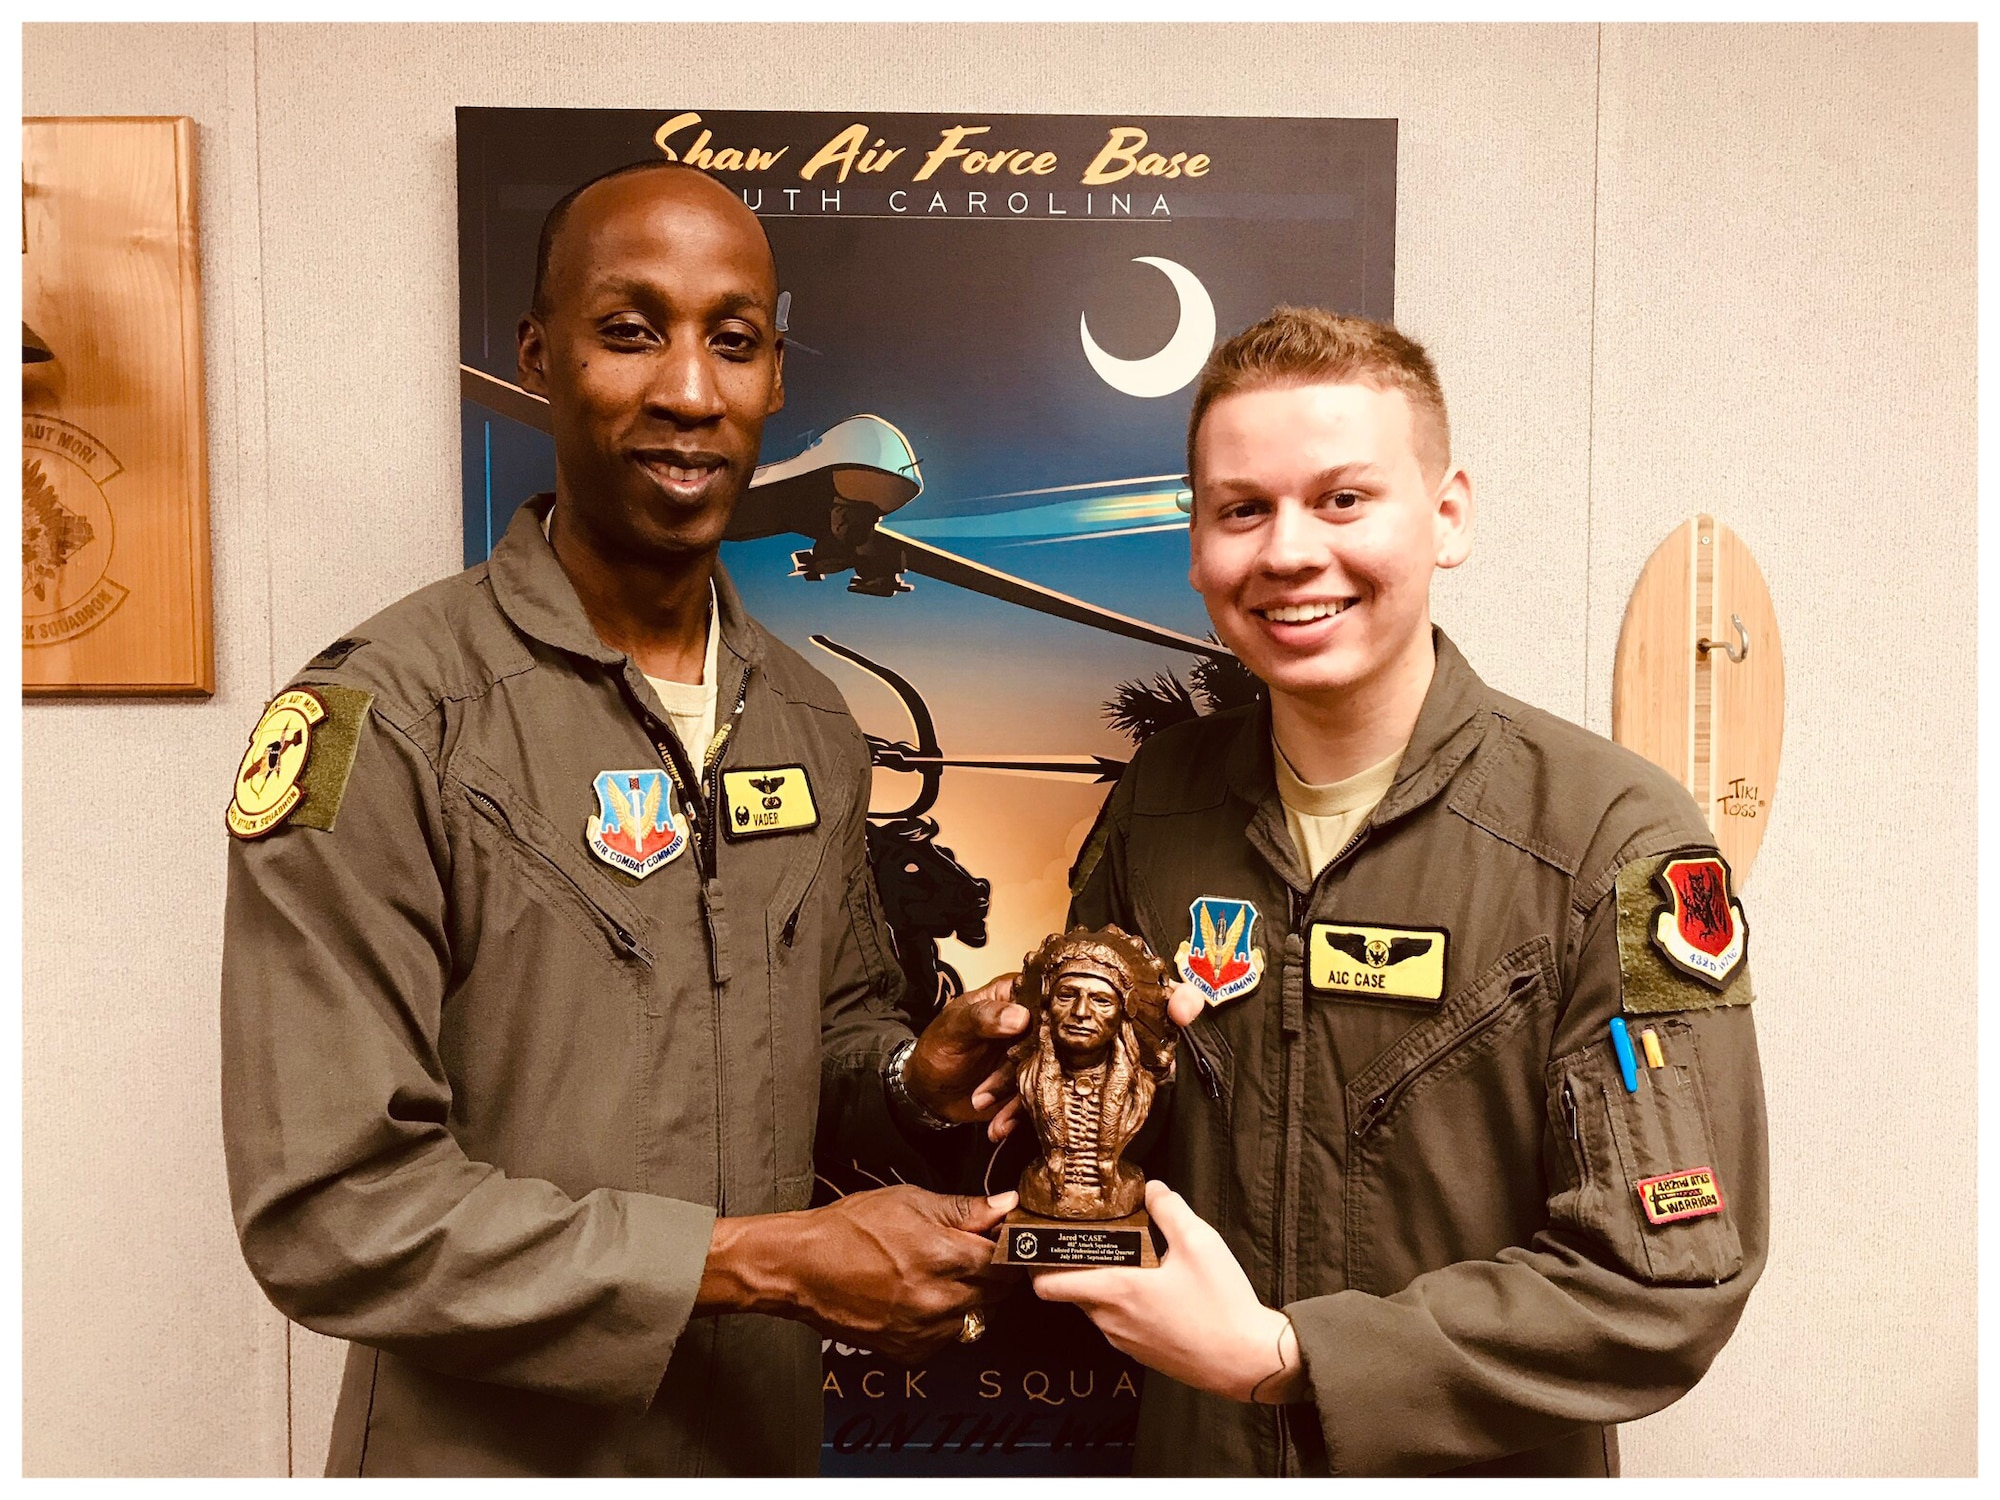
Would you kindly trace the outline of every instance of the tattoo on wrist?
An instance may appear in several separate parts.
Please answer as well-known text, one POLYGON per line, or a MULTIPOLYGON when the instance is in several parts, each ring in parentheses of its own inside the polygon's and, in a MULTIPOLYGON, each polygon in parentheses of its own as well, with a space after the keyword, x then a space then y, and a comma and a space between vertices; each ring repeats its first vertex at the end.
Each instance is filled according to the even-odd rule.
POLYGON ((1286 1333, 1295 1333, 1288 1318, 1283 1320, 1277 1332, 1274 1350, 1278 1365, 1274 1370, 1262 1377, 1252 1386, 1248 1399, 1253 1403, 1262 1403, 1265 1399, 1261 1393, 1274 1381, 1282 1381, 1294 1368, 1286 1358, 1284 1346, 1286 1333))

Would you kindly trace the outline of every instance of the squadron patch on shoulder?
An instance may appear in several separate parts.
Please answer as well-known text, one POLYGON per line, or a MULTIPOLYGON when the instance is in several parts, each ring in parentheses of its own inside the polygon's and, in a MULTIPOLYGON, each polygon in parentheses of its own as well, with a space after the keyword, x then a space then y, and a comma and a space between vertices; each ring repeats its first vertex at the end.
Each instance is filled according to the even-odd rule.
POLYGON ((722 777, 724 797, 727 804, 726 836, 733 839, 810 829, 818 824, 818 814, 805 767, 798 765, 726 772, 722 777))
POLYGON ((592 854, 613 868, 641 880, 683 853, 690 843, 685 818, 675 807, 675 793, 664 769, 658 767, 600 772, 593 780, 599 811, 586 819, 586 839, 592 854))
POLYGON ((1308 946, 1308 982, 1313 988, 1368 999, 1394 999, 1436 1003, 1443 998, 1449 932, 1436 929, 1410 929, 1316 922, 1310 926, 1308 946))
POLYGON ((1740 903, 1733 897, 1731 872, 1722 857, 1712 849, 1632 861, 1617 876, 1618 939, 1623 1009, 1628 1013, 1646 1014, 1752 1003, 1747 966, 1748 923, 1740 903))
POLYGON ((1655 1226, 1721 1213, 1725 1206, 1719 1185, 1711 1167, 1700 1167, 1643 1179, 1635 1184, 1646 1219, 1655 1226))
POLYGON ((1190 905, 1190 936, 1176 951, 1175 965, 1180 975, 1202 993, 1211 1006, 1226 1003, 1257 987, 1265 968, 1265 955, 1254 943, 1260 912, 1248 901, 1201 895, 1190 905))
POLYGON ((260 837, 279 827, 305 797, 300 784, 310 753, 313 727, 326 717, 326 707, 310 689, 292 689, 272 700, 258 721, 241 763, 225 818, 232 833, 245 840, 260 837))
POLYGON ((232 834, 246 840, 264 837, 289 822, 330 832, 333 827, 355 757, 361 727, 372 701, 371 693, 323 684, 289 689, 267 704, 241 761, 225 819, 232 834))

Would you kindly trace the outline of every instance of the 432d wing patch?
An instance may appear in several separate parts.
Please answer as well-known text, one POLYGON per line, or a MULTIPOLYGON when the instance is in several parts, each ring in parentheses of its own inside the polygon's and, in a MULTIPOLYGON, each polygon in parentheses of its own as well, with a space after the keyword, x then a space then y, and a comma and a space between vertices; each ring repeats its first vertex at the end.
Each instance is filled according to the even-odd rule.
POLYGON ((327 831, 332 830, 355 758, 360 729, 372 702, 372 694, 328 684, 290 688, 267 704, 241 760, 225 818, 232 835, 246 840, 264 837, 290 822, 327 831))
POLYGON ((1623 1010, 1643 1014, 1749 1004, 1753 998, 1747 968, 1748 925, 1740 903, 1734 898, 1728 864, 1711 849, 1628 862, 1617 877, 1618 935, 1623 1010))

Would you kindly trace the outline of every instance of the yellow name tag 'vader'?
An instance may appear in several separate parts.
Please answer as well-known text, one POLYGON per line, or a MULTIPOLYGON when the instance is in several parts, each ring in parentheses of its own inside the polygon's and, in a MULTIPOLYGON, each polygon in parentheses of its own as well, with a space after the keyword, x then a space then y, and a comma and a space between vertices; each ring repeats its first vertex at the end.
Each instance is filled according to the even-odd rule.
POLYGON ((1443 998, 1448 933, 1443 930, 1418 930, 1314 922, 1311 926, 1308 947, 1308 982, 1313 988, 1358 998, 1437 1002, 1443 998))
POLYGON ((818 815, 807 775, 802 765, 726 772, 722 778, 726 812, 726 836, 732 839, 803 830, 817 826, 818 815))

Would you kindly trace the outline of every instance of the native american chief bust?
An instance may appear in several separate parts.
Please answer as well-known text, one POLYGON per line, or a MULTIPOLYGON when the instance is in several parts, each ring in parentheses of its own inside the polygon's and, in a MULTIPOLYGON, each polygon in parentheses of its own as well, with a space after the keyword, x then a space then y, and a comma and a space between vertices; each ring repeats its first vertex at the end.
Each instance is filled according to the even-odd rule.
POLYGON ((1118 1159, 1144 1122, 1158 1084, 1172 1076, 1174 1040, 1166 1015, 1165 967, 1141 939, 1109 926, 1049 936, 1027 959, 1015 994, 1034 1019, 1013 1053, 1023 1108, 1041 1143, 1042 1157, 1025 1170, 1019 1184, 1021 1210, 1055 1219, 1102 1220, 1124 1218, 1142 1207, 1144 1174, 1118 1159))

